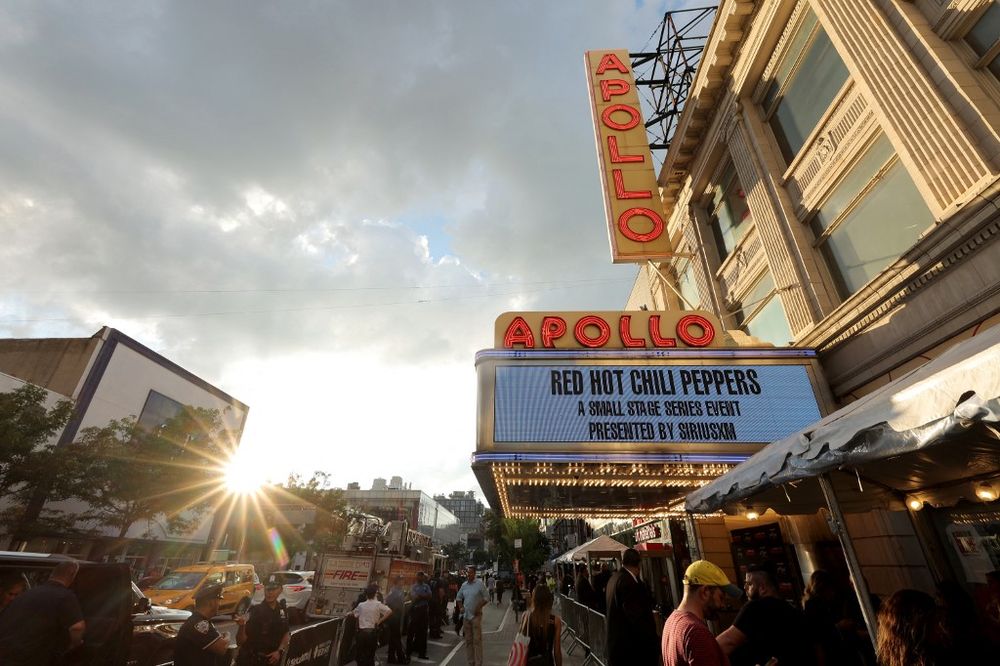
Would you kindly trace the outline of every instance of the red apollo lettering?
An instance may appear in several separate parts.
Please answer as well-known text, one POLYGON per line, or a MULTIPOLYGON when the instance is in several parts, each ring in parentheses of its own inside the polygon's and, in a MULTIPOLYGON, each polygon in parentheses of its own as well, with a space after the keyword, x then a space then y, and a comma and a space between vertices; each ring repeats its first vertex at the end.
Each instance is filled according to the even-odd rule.
POLYGON ((580 344, 586 347, 595 348, 604 346, 610 338, 611 332, 610 327, 606 321, 595 315, 589 315, 579 319, 574 328, 574 337, 580 344), (598 327, 599 333, 598 337, 594 338, 589 337, 586 329, 590 326, 598 327))
MULTIPOLYGON (((573 338, 580 347, 599 348, 607 345, 611 337, 612 325, 605 318, 595 314, 586 314, 571 324, 561 316, 542 316, 538 332, 534 332, 524 318, 516 315, 507 327, 503 339, 505 348, 512 349, 516 345, 526 349, 536 349, 536 334, 543 348, 554 348, 565 335, 569 326, 573 326, 573 338)), ((715 340, 716 332, 713 323, 707 318, 697 314, 685 315, 676 321, 674 337, 665 336, 661 328, 661 314, 648 315, 646 335, 634 336, 630 327, 635 314, 623 314, 616 317, 621 348, 677 348, 679 339, 688 347, 707 347, 715 340)))
POLYGON ((648 323, 650 338, 655 347, 666 348, 672 348, 676 347, 676 338, 663 338, 660 331, 660 315, 650 315, 648 323))
POLYGON ((627 82, 621 79, 607 79, 600 82, 602 98, 603 102, 609 102, 612 96, 618 96, 628 93, 631 87, 627 82))
POLYGON ((516 344, 524 345, 525 348, 534 348, 535 345, 533 332, 525 320, 521 317, 516 317, 511 323, 505 333, 504 342, 505 348, 511 348, 516 344))
POLYGON ((609 128, 621 131, 629 130, 637 126, 641 122, 640 112, 635 108, 631 106, 623 104, 616 104, 607 107, 602 113, 601 117, 604 124, 609 128), (620 123, 614 120, 612 115, 617 112, 624 112, 629 116, 629 120, 624 123, 620 123))
POLYGON ((611 163, 640 163, 644 162, 644 156, 640 154, 636 155, 622 155, 619 151, 617 136, 609 135, 607 138, 607 142, 610 155, 610 159, 611 163))
POLYGON ((646 347, 646 341, 643 339, 638 339, 632 338, 630 328, 631 316, 626 315, 619 318, 619 330, 620 338, 624 346, 628 348, 641 348, 646 347))
POLYGON ((649 199, 653 196, 650 190, 644 190, 630 191, 625 189, 623 173, 621 169, 613 169, 612 172, 615 188, 616 197, 620 200, 635 199, 649 199))
POLYGON ((623 212, 618 219, 618 227, 623 236, 636 242, 647 242, 657 239, 662 233, 664 229, 664 223, 661 216, 650 208, 634 207, 623 212), (648 232, 642 233, 632 229, 630 222, 633 217, 644 217, 650 220, 653 225, 652 229, 648 232))
POLYGON ((699 315, 686 315, 678 321, 677 328, 677 335, 688 345, 694 347, 704 347, 710 344, 715 336, 715 330, 711 323, 705 318, 699 315), (692 326, 697 327, 701 329, 701 335, 698 336, 692 335, 690 330, 692 326))
POLYGON ((596 74, 600 75, 601 74, 608 70, 615 70, 625 74, 630 73, 628 69, 614 53, 607 53, 602 57, 597 69, 596 74))
POLYGON ((554 340, 563 336, 566 332, 567 328, 565 320, 559 317, 544 317, 542 321, 541 330, 542 347, 550 348, 554 347, 554 340))

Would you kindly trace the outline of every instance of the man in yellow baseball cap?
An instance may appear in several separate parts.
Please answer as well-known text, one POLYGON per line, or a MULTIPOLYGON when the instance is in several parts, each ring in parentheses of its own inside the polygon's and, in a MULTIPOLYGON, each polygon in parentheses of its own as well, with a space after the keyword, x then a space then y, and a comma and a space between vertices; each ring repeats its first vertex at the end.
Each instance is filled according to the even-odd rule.
POLYGON ((684 596, 677 608, 668 618, 664 626, 661 643, 661 650, 664 666, 728 666, 728 660, 706 623, 706 619, 713 617, 724 604, 723 596, 727 594, 737 598, 743 594, 740 588, 730 582, 725 573, 716 565, 706 560, 698 560, 689 565, 684 574, 684 596))

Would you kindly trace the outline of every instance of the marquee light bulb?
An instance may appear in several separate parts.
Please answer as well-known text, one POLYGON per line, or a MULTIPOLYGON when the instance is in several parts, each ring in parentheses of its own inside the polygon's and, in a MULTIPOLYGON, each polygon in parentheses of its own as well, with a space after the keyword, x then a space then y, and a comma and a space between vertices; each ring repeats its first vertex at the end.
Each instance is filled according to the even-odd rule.
POLYGON ((747 520, 754 521, 759 519, 759 512, 751 507, 746 508, 745 516, 747 520))
POLYGON ((997 492, 991 484, 983 482, 976 486, 975 494, 982 501, 990 502, 996 500, 998 496, 997 492))
POLYGON ((906 500, 907 506, 913 511, 920 511, 923 507, 923 502, 915 497, 909 496, 906 500))

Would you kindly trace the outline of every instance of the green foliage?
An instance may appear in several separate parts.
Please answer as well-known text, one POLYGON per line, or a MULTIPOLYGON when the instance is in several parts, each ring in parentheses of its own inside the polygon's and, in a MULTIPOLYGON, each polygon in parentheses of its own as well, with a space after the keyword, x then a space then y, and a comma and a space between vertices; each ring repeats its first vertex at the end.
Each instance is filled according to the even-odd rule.
POLYGON ((489 551, 483 549, 477 549, 472 552, 472 560, 475 565, 489 565, 492 561, 489 551))
POLYGON ((150 431, 140 428, 133 417, 111 421, 107 426, 86 428, 71 448, 75 462, 73 495, 87 503, 88 509, 79 517, 84 521, 115 528, 121 539, 135 522, 164 520, 166 530, 181 531, 194 527, 211 504, 221 504, 224 491, 222 467, 234 440, 223 424, 218 411, 187 407, 160 428, 150 431))
POLYGON ((468 549, 464 543, 460 542, 454 542, 444 545, 442 548, 443 553, 449 559, 448 566, 454 570, 464 565, 468 559, 469 553, 468 549))
POLYGON ((342 491, 330 486, 330 474, 317 471, 306 481, 299 475, 290 475, 285 484, 272 488, 269 497, 270 503, 276 505, 287 504, 297 502, 305 504, 315 509, 315 521, 302 527, 293 526, 278 520, 275 526, 281 534, 290 553, 304 550, 321 553, 340 548, 347 530, 347 521, 345 515, 346 506, 342 491))
POLYGON ((536 571, 550 558, 550 546, 547 538, 541 530, 539 521, 524 519, 501 519, 492 510, 487 510, 484 515, 482 524, 486 538, 493 543, 497 558, 502 565, 511 566, 514 559, 519 559, 521 571, 536 571), (522 547, 516 551, 513 544, 517 538, 522 539, 522 547))
MULTIPOLYGON (((0 515, 0 523, 10 532, 21 531, 25 507, 30 503, 36 488, 50 487, 49 497, 53 499, 66 499, 68 489, 65 482, 71 475, 68 467, 73 460, 56 446, 57 436, 65 426, 72 413, 72 403, 67 400, 60 401, 51 408, 45 408, 47 392, 38 386, 27 384, 13 391, 0 394, 0 495, 8 500, 10 507, 0 515)), ((41 520, 32 524, 36 529, 42 525, 41 520)))

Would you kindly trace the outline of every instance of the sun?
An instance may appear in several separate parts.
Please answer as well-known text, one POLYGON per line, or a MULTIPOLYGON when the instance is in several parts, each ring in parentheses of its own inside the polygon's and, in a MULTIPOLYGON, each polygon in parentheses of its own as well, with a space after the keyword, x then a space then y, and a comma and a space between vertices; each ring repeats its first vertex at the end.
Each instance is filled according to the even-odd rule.
POLYGON ((264 475, 266 471, 261 464, 237 453, 224 467, 224 483, 229 493, 237 495, 254 495, 258 493, 265 481, 264 475))

